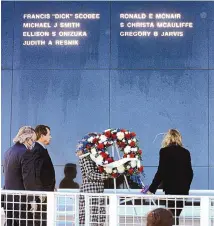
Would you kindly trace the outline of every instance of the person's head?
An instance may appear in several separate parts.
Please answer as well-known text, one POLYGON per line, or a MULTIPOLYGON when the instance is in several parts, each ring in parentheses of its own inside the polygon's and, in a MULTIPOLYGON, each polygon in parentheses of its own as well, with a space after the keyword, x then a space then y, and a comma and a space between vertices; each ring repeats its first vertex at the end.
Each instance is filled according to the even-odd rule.
POLYGON ((76 166, 76 164, 71 163, 67 163, 65 166, 64 171, 65 177, 68 177, 72 179, 76 178, 77 171, 76 166))
POLYGON ((162 208, 158 208, 148 213, 147 218, 147 226, 172 226, 173 224, 173 216, 171 212, 172 211, 162 208))
POLYGON ((87 135, 83 137, 81 141, 80 140, 77 146, 76 152, 76 156, 80 157, 80 156, 84 154, 89 153, 89 152, 85 144, 86 142, 87 144, 88 139, 91 139, 92 137, 91 144, 94 137, 95 138, 98 134, 94 132, 90 133, 87 134, 87 135))
POLYGON ((49 145, 50 143, 51 138, 50 127, 49 127, 45 125, 38 125, 37 127, 36 125, 35 131, 37 136, 37 140, 43 144, 45 145, 49 145))
POLYGON ((19 143, 24 144, 30 149, 32 149, 33 145, 36 140, 36 135, 35 131, 32 127, 28 126, 24 126, 20 128, 16 136, 14 137, 13 142, 15 143, 19 143))
POLYGON ((183 146, 182 143, 182 137, 179 131, 175 129, 170 129, 164 137, 163 141, 162 142, 162 148, 166 147, 173 144, 178 145, 182 147, 183 146))

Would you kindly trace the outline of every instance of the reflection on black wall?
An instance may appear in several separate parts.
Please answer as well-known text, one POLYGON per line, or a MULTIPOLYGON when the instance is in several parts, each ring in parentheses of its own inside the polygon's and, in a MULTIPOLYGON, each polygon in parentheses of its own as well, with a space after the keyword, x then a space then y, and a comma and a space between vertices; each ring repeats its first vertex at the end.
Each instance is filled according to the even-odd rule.
POLYGON ((77 189, 79 188, 79 184, 74 181, 74 180, 76 177, 77 173, 76 164, 68 163, 65 165, 64 172, 65 177, 62 180, 59 185, 59 188, 64 189, 77 189))

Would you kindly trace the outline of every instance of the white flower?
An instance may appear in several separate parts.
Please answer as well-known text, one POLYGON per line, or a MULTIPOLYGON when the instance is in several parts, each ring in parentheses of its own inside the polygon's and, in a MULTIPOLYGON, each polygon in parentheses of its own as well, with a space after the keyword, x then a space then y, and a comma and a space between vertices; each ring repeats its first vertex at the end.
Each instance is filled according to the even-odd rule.
POLYGON ((101 135, 100 138, 101 142, 105 142, 107 139, 108 138, 104 135, 101 135))
POLYGON ((129 145, 132 141, 130 140, 128 140, 129 145))
POLYGON ((88 137, 88 142, 92 143, 94 138, 95 137, 90 137, 89 139, 88 137))
POLYGON ((115 169, 114 168, 113 173, 117 173, 117 169, 115 169))
POLYGON ((124 153, 128 154, 131 150, 131 147, 130 146, 126 146, 124 149, 124 153))
POLYGON ((119 140, 122 140, 124 137, 124 133, 123 132, 119 132, 115 135, 117 135, 117 139, 119 140))
POLYGON ((112 168, 106 168, 108 167, 104 168, 107 174, 111 174, 112 172, 112 168))
POLYGON ((103 162, 106 164, 108 164, 108 161, 103 162))
POLYGON ((118 173, 123 173, 125 169, 123 165, 122 165, 118 167, 117 166, 118 173))
POLYGON ((99 165, 102 165, 103 159, 103 157, 102 156, 98 156, 96 159, 96 163, 99 165))
POLYGON ((133 152, 137 152, 138 150, 138 148, 136 146, 135 148, 131 148, 132 153, 133 152))
POLYGON ((110 130, 112 129, 108 129, 103 132, 111 131, 110 130))
POLYGON ((108 143, 105 141, 104 144, 105 145, 108 143))
POLYGON ((132 160, 131 162, 131 166, 132 168, 136 167, 137 163, 136 165, 136 160, 132 160))
POLYGON ((126 134, 128 134, 127 130, 125 133, 126 134))
POLYGON ((112 130, 112 133, 116 133, 118 131, 116 130, 112 130))
POLYGON ((91 154, 95 155, 97 152, 95 148, 92 148, 91 150, 91 154))
POLYGON ((110 154, 106 151, 105 153, 108 154, 110 154))
POLYGON ((125 142, 125 139, 121 140, 124 142, 125 142))
POLYGON ((130 158, 130 155, 127 155, 127 158, 130 158))
POLYGON ((137 141, 136 138, 131 139, 135 142, 137 141))
POLYGON ((128 164, 126 168, 129 169, 130 169, 130 166, 128 164))
POLYGON ((141 164, 141 163, 138 159, 137 163, 137 167, 140 168, 141 164))

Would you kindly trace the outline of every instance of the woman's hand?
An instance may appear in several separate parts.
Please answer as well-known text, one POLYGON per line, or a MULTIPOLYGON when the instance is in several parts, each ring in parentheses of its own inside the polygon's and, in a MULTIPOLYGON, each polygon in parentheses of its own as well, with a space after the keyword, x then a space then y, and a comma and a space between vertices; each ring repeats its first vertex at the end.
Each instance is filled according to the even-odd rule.
POLYGON ((82 155, 84 153, 80 150, 76 152, 76 156, 78 156, 78 157, 82 155))

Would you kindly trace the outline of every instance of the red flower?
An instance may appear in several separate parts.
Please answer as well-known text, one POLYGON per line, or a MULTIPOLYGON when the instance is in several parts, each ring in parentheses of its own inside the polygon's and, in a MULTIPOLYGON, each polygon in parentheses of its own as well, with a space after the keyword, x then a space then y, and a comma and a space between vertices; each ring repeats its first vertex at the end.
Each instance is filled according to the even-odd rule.
POLYGON ((116 140, 117 138, 116 134, 113 134, 111 135, 113 140, 116 140))
POLYGON ((138 152, 140 154, 142 154, 142 150, 139 149, 138 152))
POLYGON ((104 148, 104 144, 100 143, 97 145, 98 150, 99 149, 103 149, 104 148))
POLYGON ((132 132, 130 133, 132 137, 135 137, 136 135, 136 133, 134 132, 132 132))
POLYGON ((113 173, 110 175, 114 178, 118 177, 117 176, 117 173, 113 173))
POLYGON ((140 171, 138 172, 142 172, 144 168, 142 165, 138 170, 140 171))
POLYGON ((132 175, 134 171, 133 167, 132 169, 131 167, 128 171, 130 175, 132 175))
POLYGON ((123 154, 125 155, 122 157, 126 158, 127 156, 127 154, 123 154))
POLYGON ((130 146, 133 147, 135 146, 135 142, 133 141, 131 141, 130 146))
POLYGON ((94 138, 92 142, 94 143, 94 144, 98 142, 98 138, 94 138))
POLYGON ((130 158, 135 158, 135 154, 131 153, 130 156, 130 158))
POLYGON ((131 139, 131 134, 125 134, 125 138, 127 139, 131 139))
POLYGON ((107 147, 111 146, 111 143, 108 143, 107 141, 106 145, 107 147))
POLYGON ((114 161, 112 157, 110 157, 107 159, 108 163, 110 163, 114 161))
POLYGON ((108 156, 108 154, 104 153, 106 152, 101 152, 101 155, 105 160, 108 156))
POLYGON ((118 142, 119 147, 123 148, 127 145, 125 143, 121 142, 120 143, 118 142))
POLYGON ((104 168, 102 166, 98 166, 98 168, 100 173, 104 172, 104 168))
POLYGON ((125 129, 121 129, 120 131, 125 133, 127 131, 125 129))
POLYGON ((107 131, 106 133, 105 131, 105 136, 109 138, 111 137, 111 131, 107 131))

